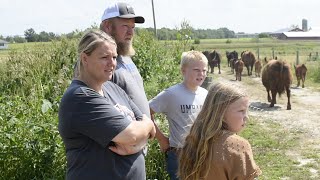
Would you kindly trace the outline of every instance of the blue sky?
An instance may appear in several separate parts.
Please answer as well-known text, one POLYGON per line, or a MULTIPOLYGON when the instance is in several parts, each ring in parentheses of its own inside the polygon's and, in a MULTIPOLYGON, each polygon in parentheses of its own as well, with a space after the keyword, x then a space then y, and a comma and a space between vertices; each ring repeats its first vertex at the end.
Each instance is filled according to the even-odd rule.
MULTIPOLYGON (((301 22, 303 18, 308 19, 308 27, 320 27, 320 0, 218 0, 153 0, 154 4, 157 28, 165 27, 172 28, 179 27, 182 21, 187 20, 193 28, 216 29, 221 27, 225 27, 236 32, 256 33, 263 32, 271 32, 294 25, 301 27, 301 22)), ((17 0, 0 0, 0 15, 1 19, 0 30, 0 35, 23 35, 26 29, 33 28, 38 34, 42 31, 58 33, 58 34, 71 32, 76 29, 83 30, 94 24, 99 24, 101 16, 107 4, 111 2, 115 2, 118 0, 17 0)), ((152 5, 151 0, 123 0, 123 2, 129 2, 134 8, 136 14, 144 16, 146 21, 143 25, 137 24, 137 27, 153 27, 152 5)))

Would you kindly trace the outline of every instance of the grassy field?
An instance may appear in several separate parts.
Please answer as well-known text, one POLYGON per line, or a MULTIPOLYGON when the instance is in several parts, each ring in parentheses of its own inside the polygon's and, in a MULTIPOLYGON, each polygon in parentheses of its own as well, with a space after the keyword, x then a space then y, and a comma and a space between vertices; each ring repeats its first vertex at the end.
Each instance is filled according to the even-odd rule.
POLYGON ((249 50, 255 53, 256 57, 258 57, 258 51, 259 53, 259 58, 262 59, 266 56, 268 59, 272 58, 273 54, 279 58, 291 62, 296 62, 297 58, 297 50, 299 54, 299 63, 304 63, 310 59, 309 55, 312 54, 311 59, 315 59, 316 52, 320 53, 320 41, 286 41, 274 39, 266 38, 256 39, 258 38, 241 38, 237 39, 208 39, 200 40, 200 44, 194 46, 196 49, 201 51, 206 50, 217 50, 221 54, 223 59, 226 59, 225 52, 227 51, 231 51, 235 50, 239 53, 245 50, 249 50), (229 43, 226 42, 229 41, 229 43))
POLYGON ((7 49, 1 49, 0 52, 0 63, 1 61, 2 60, 6 60, 9 55, 11 51, 23 51, 27 49, 36 49, 36 48, 45 46, 50 45, 50 42, 33 42, 29 43, 15 43, 9 44, 9 48, 7 49))

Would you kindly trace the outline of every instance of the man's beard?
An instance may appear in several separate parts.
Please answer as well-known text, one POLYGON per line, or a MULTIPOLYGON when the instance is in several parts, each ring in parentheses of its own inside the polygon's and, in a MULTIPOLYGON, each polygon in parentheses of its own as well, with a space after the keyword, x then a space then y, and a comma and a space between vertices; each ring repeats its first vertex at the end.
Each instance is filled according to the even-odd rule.
POLYGON ((135 55, 135 50, 133 48, 132 44, 132 40, 123 42, 120 42, 118 38, 117 37, 116 31, 114 28, 111 33, 112 37, 115 39, 117 46, 117 51, 118 55, 126 56, 130 56, 130 57, 134 55, 135 55))
POLYGON ((131 56, 135 55, 135 50, 133 48, 132 44, 132 40, 124 42, 118 42, 116 39, 117 47, 117 51, 118 55, 127 56, 131 56))

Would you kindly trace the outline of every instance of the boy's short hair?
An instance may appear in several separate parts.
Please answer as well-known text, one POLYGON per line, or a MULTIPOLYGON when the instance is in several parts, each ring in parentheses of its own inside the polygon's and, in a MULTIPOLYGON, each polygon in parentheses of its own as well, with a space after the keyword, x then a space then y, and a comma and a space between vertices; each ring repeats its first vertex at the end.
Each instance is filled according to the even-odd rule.
POLYGON ((199 61, 201 61, 204 62, 207 66, 208 62, 208 61, 206 57, 203 53, 198 51, 193 51, 193 50, 191 51, 183 52, 181 58, 180 66, 181 68, 184 67, 192 62, 199 61))

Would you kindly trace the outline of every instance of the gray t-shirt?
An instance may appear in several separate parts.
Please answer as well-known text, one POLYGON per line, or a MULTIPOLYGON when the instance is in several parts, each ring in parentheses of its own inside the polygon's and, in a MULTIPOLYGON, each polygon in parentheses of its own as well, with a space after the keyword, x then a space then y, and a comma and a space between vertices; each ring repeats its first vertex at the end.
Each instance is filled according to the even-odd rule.
POLYGON ((117 66, 111 81, 118 85, 119 86, 124 90, 137 106, 141 111, 142 113, 147 115, 150 119, 150 110, 148 105, 148 101, 146 95, 143 84, 143 80, 136 66, 132 60, 129 56, 123 56, 119 55, 117 58, 117 66))
POLYGON ((128 114, 134 114, 136 120, 142 119, 142 114, 123 90, 112 82, 108 82, 104 84, 103 90, 105 98, 82 82, 74 79, 71 84, 63 96, 59 108, 59 132, 65 145, 67 162, 67 172, 66 179, 71 180, 103 179, 124 180, 124 179, 137 180, 146 179, 145 168, 145 162, 144 157, 141 152, 132 155, 124 156, 119 155, 109 150, 108 147, 113 144, 112 139, 129 125, 133 119, 128 118, 128 114), (126 107, 123 113, 118 107, 126 107))
POLYGON ((169 124, 169 134, 170 132, 169 140, 170 146, 180 148, 183 146, 185 137, 188 134, 193 123, 201 109, 208 92, 205 88, 200 87, 194 92, 189 90, 181 83, 170 87, 160 93, 155 97, 149 101, 149 105, 152 110, 157 113, 161 113, 165 114, 168 120, 169 124))

